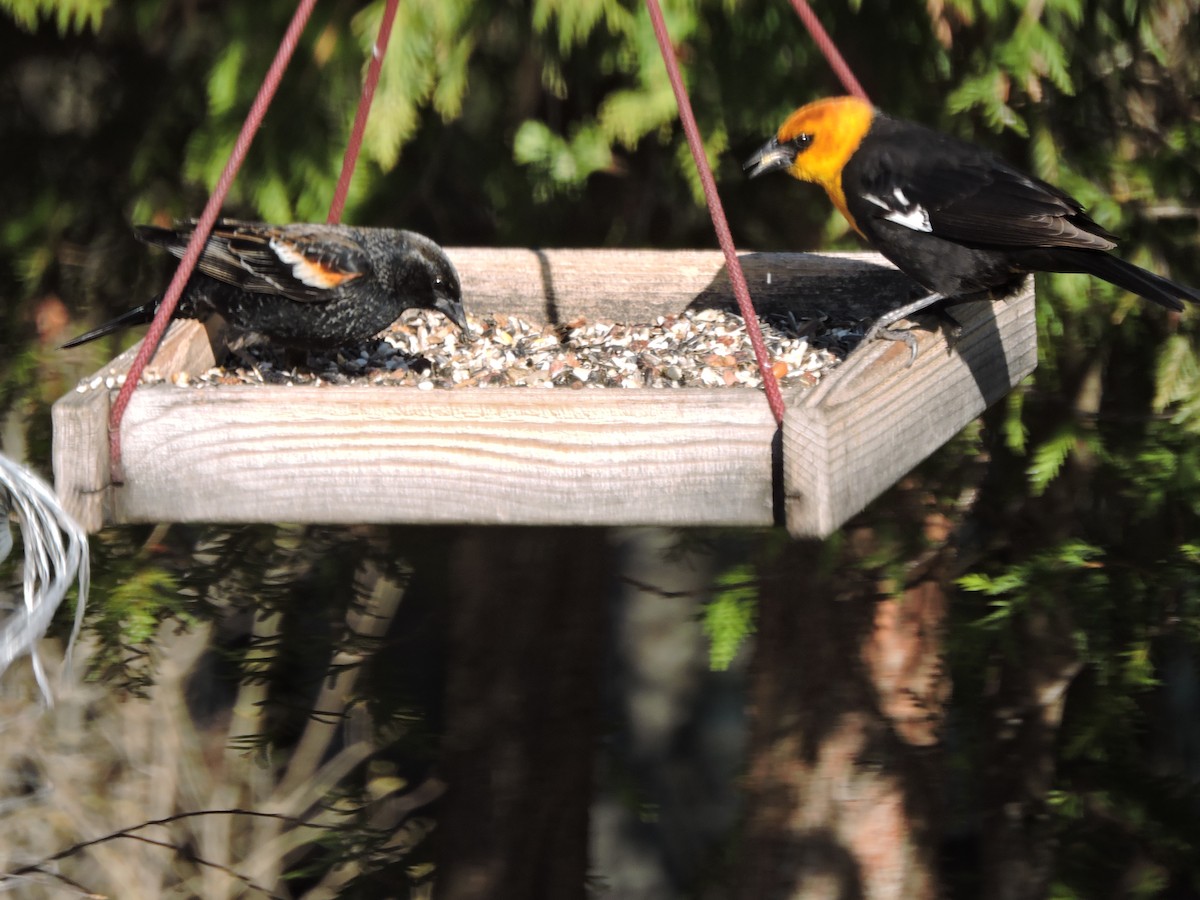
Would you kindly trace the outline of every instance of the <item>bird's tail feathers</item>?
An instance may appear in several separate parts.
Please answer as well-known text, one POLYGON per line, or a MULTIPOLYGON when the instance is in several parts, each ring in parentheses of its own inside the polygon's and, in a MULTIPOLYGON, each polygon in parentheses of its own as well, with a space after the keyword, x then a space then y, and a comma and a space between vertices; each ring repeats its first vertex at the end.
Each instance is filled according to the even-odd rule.
POLYGON ((1096 276, 1173 311, 1182 311, 1184 307, 1183 300, 1193 303, 1200 303, 1200 291, 1141 268, 1113 255, 1083 251, 1076 258, 1080 271, 1096 276))
POLYGON ((153 318, 158 306, 160 297, 147 303, 124 312, 113 319, 97 327, 62 344, 59 349, 67 349, 81 345, 116 332, 129 326, 149 323, 153 318))

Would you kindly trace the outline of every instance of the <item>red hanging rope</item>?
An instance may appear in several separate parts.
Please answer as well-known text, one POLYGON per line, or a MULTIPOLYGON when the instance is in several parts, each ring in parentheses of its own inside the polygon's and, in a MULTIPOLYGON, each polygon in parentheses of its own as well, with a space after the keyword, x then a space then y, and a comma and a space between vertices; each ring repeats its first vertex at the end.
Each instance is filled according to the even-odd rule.
POLYGON ((805 0, 791 0, 792 5, 820 50, 848 93, 869 102, 869 99, 832 40, 809 5, 805 0))
POLYGON ((368 117, 398 7, 399 0, 387 0, 376 41, 372 49, 372 54, 348 144, 344 155, 343 164, 327 219, 328 223, 338 223, 341 218, 350 184, 359 154, 368 117))
POLYGON ((110 412, 109 428, 111 477, 114 484, 122 484, 120 427, 130 399, 148 362, 155 352, 168 326, 183 291, 218 216, 226 196, 268 108, 317 0, 301 0, 248 114, 229 158, 211 194, 153 320, 114 403, 110 412))
POLYGON ((726 261, 726 267, 739 309, 752 344, 770 408, 777 423, 782 424, 784 415, 784 404, 778 381, 772 367, 746 281, 707 159, 688 95, 682 79, 658 0, 646 0, 646 4, 676 100, 682 125, 698 172, 715 231, 726 261))

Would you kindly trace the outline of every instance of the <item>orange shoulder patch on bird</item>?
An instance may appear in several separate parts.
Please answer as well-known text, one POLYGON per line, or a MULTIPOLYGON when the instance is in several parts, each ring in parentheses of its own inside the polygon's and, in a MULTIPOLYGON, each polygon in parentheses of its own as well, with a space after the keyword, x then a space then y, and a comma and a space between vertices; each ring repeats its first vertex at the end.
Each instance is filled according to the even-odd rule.
POLYGON ((322 289, 333 289, 347 281, 360 277, 361 272, 349 272, 330 266, 319 260, 307 256, 293 245, 281 240, 271 240, 270 245, 280 260, 291 266, 293 276, 299 281, 311 287, 322 289))
POLYGON ((779 144, 792 144, 798 149, 787 171, 795 178, 815 183, 824 188, 834 204, 857 231, 858 227, 848 210, 841 180, 842 170, 865 138, 875 117, 875 109, 867 102, 854 97, 844 96, 818 100, 801 107, 791 114, 779 128, 776 139, 779 144))

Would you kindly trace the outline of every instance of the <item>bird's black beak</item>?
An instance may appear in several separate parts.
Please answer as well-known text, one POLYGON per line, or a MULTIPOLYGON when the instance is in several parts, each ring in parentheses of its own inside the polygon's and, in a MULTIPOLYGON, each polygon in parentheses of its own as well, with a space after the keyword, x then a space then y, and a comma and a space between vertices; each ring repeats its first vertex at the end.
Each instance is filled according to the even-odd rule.
POLYGON ((771 137, 754 155, 747 159, 743 166, 750 178, 754 178, 765 173, 791 166, 795 159, 795 149, 786 145, 781 145, 776 137, 771 137))
POLYGON ((444 295, 435 297, 433 308, 442 313, 465 334, 470 334, 471 330, 460 298, 444 295))

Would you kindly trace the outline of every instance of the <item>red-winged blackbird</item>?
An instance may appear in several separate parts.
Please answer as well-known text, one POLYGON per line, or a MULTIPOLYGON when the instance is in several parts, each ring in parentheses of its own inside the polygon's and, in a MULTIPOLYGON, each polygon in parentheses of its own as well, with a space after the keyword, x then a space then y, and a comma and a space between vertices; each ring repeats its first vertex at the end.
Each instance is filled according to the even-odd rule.
MULTIPOLYGON (((439 245, 412 231, 323 224, 273 225, 220 219, 215 225, 175 311, 175 317, 204 319, 217 312, 235 329, 299 350, 328 349, 371 338, 395 321, 404 310, 414 307, 435 308, 461 329, 467 330, 458 275, 439 245)), ((141 225, 134 230, 139 239, 181 257, 194 228, 195 221, 178 223, 175 230, 141 225)), ((162 295, 62 345, 72 347, 153 318, 162 295)))
POLYGON ((933 294, 884 315, 867 336, 907 340, 916 352, 912 336, 888 330, 887 326, 939 301, 987 292, 1006 293, 1031 272, 1072 272, 1092 274, 1174 311, 1183 310, 1182 300, 1200 302, 1199 291, 1145 270, 1108 253, 1117 239, 1084 214, 1082 205, 1060 189, 1024 173, 984 149, 917 124, 892 118, 856 97, 835 97, 814 102, 797 109, 745 166, 751 177, 782 168, 795 178, 819 184, 852 226, 887 259, 933 294))

